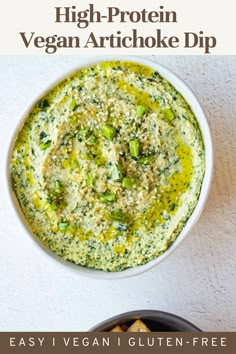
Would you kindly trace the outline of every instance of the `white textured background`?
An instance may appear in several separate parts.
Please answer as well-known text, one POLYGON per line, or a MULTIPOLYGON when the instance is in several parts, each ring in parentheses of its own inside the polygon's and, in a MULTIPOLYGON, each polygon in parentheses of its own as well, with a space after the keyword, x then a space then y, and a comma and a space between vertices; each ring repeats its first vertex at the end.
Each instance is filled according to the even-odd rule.
POLYGON ((41 253, 22 228, 15 216, 5 191, 4 176, 5 161, 8 143, 24 109, 35 96, 62 73, 79 63, 81 59, 77 57, 38 57, 0 57, 0 284, 0 331, 7 331, 81 331, 85 331, 99 322, 109 317, 125 311, 141 309, 157 309, 174 313, 191 321, 205 331, 236 331, 236 169, 236 57, 215 57, 211 56, 191 57, 171 57, 159 56, 154 59, 170 68, 189 84, 198 97, 207 114, 212 132, 215 146, 215 174, 209 200, 199 221, 187 239, 177 251, 155 269, 137 277, 125 280, 109 281, 86 279, 58 266, 58 264, 41 253))

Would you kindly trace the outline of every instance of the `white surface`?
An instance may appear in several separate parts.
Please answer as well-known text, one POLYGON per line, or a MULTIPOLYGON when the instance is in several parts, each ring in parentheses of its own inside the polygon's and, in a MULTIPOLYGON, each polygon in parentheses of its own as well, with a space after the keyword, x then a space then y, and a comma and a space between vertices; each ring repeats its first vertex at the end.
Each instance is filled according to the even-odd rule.
POLYGON ((9 141, 22 113, 30 101, 59 75, 81 61, 79 57, 48 57, 0 57, 0 88, 1 92, 0 103, 0 139, 1 145, 0 168, 0 219, 1 223, 0 234, 0 330, 5 331, 49 330, 62 331, 84 331, 105 319, 121 312, 140 309, 157 309, 171 312, 184 317, 204 330, 236 330, 236 277, 235 273, 236 263, 235 215, 236 169, 235 159, 236 145, 236 98, 236 57, 169 57, 159 56, 154 59, 170 68, 189 84, 198 97, 207 113, 212 130, 216 156, 213 185, 207 205, 202 216, 188 238, 175 253, 153 270, 131 279, 114 281, 94 280, 80 277, 66 269, 61 269, 56 262, 42 255, 15 218, 11 203, 7 199, 4 187, 4 164, 9 141))

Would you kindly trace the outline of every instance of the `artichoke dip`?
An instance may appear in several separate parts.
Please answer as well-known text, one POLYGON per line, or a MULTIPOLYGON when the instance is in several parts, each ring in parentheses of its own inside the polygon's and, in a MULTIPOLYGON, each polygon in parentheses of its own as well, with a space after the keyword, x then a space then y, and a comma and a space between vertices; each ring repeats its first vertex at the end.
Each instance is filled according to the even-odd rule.
POLYGON ((101 63, 82 69, 65 79, 50 91, 31 109, 17 138, 12 154, 11 172, 14 190, 25 217, 33 233, 51 250, 64 259, 84 266, 107 271, 118 271, 144 264, 165 252, 181 231, 194 209, 198 200, 205 169, 205 151, 200 129, 193 113, 185 100, 170 83, 161 77, 155 70, 140 64, 118 61, 101 63))

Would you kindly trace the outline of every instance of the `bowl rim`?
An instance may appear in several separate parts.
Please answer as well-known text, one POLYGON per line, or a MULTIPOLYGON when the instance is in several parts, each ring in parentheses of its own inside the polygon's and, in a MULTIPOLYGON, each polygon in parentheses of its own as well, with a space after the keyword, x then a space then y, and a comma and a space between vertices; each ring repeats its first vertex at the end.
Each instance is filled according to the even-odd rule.
POLYGON ((109 330, 117 325, 122 325, 128 322, 133 321, 140 319, 144 321, 146 320, 150 320, 154 322, 156 320, 160 321, 164 319, 168 321, 170 325, 173 324, 182 326, 181 332, 185 330, 188 332, 202 332, 199 328, 189 321, 177 315, 168 312, 156 310, 134 310, 136 311, 131 311, 119 314, 112 317, 108 319, 103 321, 89 329, 89 332, 105 332, 109 330))
POLYGON ((72 271, 83 276, 98 279, 105 279, 110 280, 127 278, 135 276, 145 272, 153 268, 159 264, 177 249, 186 237, 199 218, 205 205, 209 193, 213 175, 213 163, 214 159, 212 138, 206 116, 196 96, 184 81, 177 75, 163 65, 151 60, 150 57, 146 58, 135 56, 114 55, 116 56, 105 55, 107 56, 90 57, 82 60, 80 64, 74 66, 69 70, 61 75, 38 94, 34 98, 20 116, 21 117, 15 128, 9 143, 5 169, 6 184, 6 188, 8 196, 11 201, 12 208, 16 217, 30 239, 40 248, 50 256, 49 259, 58 261, 57 263, 65 266, 72 271), (31 110, 40 99, 53 88, 67 77, 80 70, 91 65, 99 63, 104 61, 127 61, 145 65, 157 70, 162 77, 171 83, 187 102, 195 115, 198 122, 205 148, 205 172, 198 201, 192 213, 180 233, 174 241, 164 253, 143 265, 133 268, 129 268, 122 271, 112 272, 108 272, 79 265, 66 261, 42 244, 40 240, 33 234, 24 216, 12 187, 10 168, 11 159, 14 146, 19 132, 23 126, 28 115, 31 110))

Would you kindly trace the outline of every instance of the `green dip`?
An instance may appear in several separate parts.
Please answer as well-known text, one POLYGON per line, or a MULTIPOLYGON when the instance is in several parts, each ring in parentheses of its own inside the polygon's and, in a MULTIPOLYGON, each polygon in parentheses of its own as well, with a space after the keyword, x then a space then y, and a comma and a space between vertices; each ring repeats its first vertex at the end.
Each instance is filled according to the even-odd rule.
POLYGON ((196 118, 185 100, 172 85, 151 68, 135 63, 115 61, 97 64, 78 71, 61 82, 36 104, 28 115, 15 143, 12 157, 11 172, 14 190, 26 219, 33 233, 51 250, 64 259, 84 266, 109 271, 118 271, 144 264, 165 252, 181 231, 194 209, 198 200, 205 169, 205 153, 201 133, 196 118))

